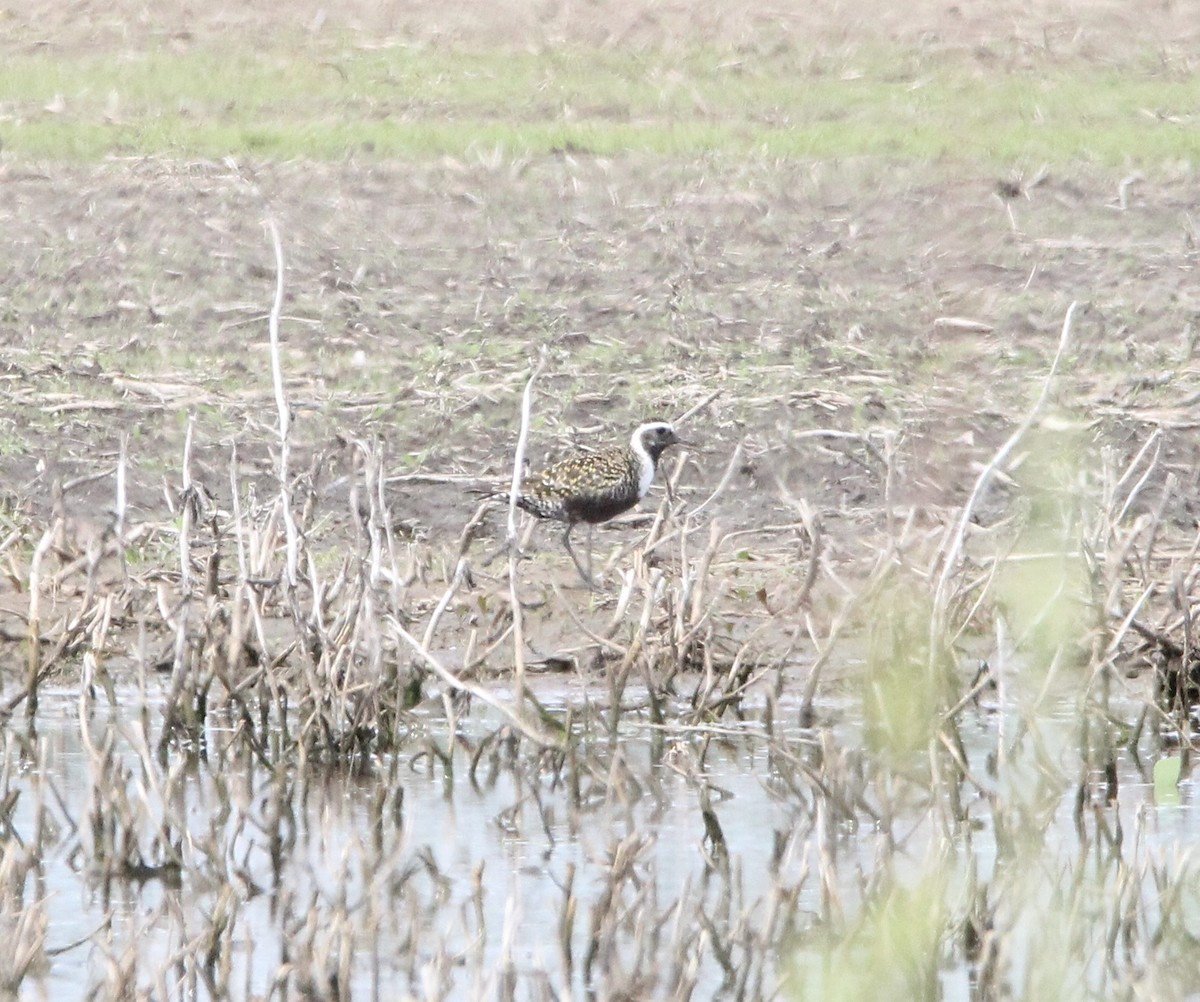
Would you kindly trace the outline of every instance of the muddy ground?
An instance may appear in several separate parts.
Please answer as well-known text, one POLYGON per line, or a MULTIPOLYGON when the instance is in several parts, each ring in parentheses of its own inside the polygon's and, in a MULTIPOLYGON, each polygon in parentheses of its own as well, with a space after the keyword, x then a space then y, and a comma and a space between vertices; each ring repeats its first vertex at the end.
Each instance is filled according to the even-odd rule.
MULTIPOLYGON (((766 162, 713 156, 682 164, 636 155, 606 160, 573 152, 515 163, 482 149, 470 158, 383 163, 362 154, 334 164, 132 158, 87 165, 0 160, 0 361, 5 405, 0 416, 0 476, 9 526, 32 542, 55 511, 55 483, 63 485, 68 535, 80 550, 111 521, 120 439, 128 436, 130 521, 172 525, 189 415, 194 435, 191 472, 223 510, 230 506, 230 446, 236 442, 240 477, 265 497, 275 490, 275 412, 266 329, 275 269, 264 218, 278 222, 287 263, 283 362, 294 420, 294 471, 311 470, 332 548, 347 525, 353 440, 384 443, 395 522, 422 552, 431 591, 441 588, 477 501, 467 488, 507 478, 524 382, 540 347, 549 353, 537 386, 531 455, 534 468, 571 447, 620 441, 643 418, 679 415, 719 391, 682 429, 696 447, 669 464, 683 510, 709 496, 742 446, 727 488, 704 512, 739 537, 724 550, 731 614, 754 619, 799 586, 808 536, 795 528, 798 498, 817 512, 826 533, 824 592, 836 596, 907 519, 933 540, 954 520, 979 471, 1027 412, 1050 365, 1069 303, 1085 303, 1054 397, 1059 416, 1082 431, 1084 473, 1098 494, 1158 428, 1165 458, 1143 506, 1163 509, 1165 530, 1181 549, 1191 541, 1200 468, 1196 453, 1196 177, 1187 163, 1134 172, 1089 166, 766 162)), ((672 36, 752 48, 781 31, 784 44, 856 45, 864 37, 990 48, 1004 73, 1050 44, 1105 61, 1159 40, 1178 53, 1200 23, 1183 5, 1140 12, 1135 26, 1120 5, 1029 5, 1015 20, 981 4, 926 4, 867 22, 843 7, 807 5, 805 14, 745 13, 718 5, 698 20, 682 7, 545 5, 533 12, 362 4, 335 19, 367 41, 507 38, 655 45, 672 36)), ((194 42, 235 27, 324 26, 324 8, 266 10, 89 4, 88 32, 58 4, 8 10, 9 46, 54 45, 64 52, 194 42)), ((534 542, 531 580, 574 585, 574 570, 548 531, 534 542)), ((642 519, 597 531, 597 557, 628 561, 642 519)), ((1016 489, 1003 476, 979 509, 980 532, 1013 516, 1016 489)), ((11 551, 7 590, 23 590, 24 563, 11 551)), ((167 541, 141 558, 151 567, 172 558, 167 541)), ((470 550, 477 564, 493 546, 485 537, 470 550)), ((497 538, 500 515, 480 535, 497 538)))

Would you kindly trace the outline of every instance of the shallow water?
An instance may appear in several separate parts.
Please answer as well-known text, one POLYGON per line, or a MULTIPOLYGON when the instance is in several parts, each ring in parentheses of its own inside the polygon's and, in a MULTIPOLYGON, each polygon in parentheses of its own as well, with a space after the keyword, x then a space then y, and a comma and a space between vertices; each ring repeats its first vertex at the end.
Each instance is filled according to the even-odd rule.
MULTIPOLYGON (((888 805, 889 824, 836 815, 814 776, 829 784, 856 763, 854 705, 833 706, 824 732, 779 729, 768 742, 758 721, 705 734, 625 723, 615 739, 599 731, 582 737, 574 767, 548 761, 475 717, 448 764, 427 749, 445 746, 444 721, 429 719, 406 750, 357 773, 313 763, 277 775, 248 757, 228 754, 232 732, 210 726, 203 755, 140 753, 140 714, 95 707, 82 729, 78 696, 44 695, 34 738, 6 731, 5 794, 18 793, 6 849, 5 927, 12 934, 22 908, 40 907, 48 922, 49 961, 31 970, 21 989, 29 997, 63 998, 137 988, 159 997, 285 997, 280 986, 333 998, 585 997, 585 960, 594 924, 609 918, 590 981, 595 998, 609 998, 632 977, 643 997, 671 997, 694 980, 694 998, 766 997, 789 976, 800 998, 819 992, 820 979, 784 962, 813 948, 805 932, 835 911, 853 914, 881 872, 919 882, 933 864, 951 890, 996 879, 997 839, 986 797, 964 796, 968 823, 945 830, 942 809, 911 783, 876 777, 862 786, 873 806, 888 805), (112 849, 99 850, 96 831, 117 817, 116 835, 152 865, 179 856, 181 871, 114 872, 112 849), (576 898, 569 959, 561 944, 568 885, 576 898), (11 855, 25 852, 37 860, 20 881, 11 855), (707 831, 702 810, 707 802, 720 832, 707 831), (166 854, 155 845, 158 834, 176 847, 166 854)), ((1159 806, 1148 778, 1124 751, 1117 756, 1118 803, 1088 807, 1079 829, 1070 784, 1028 809, 1045 823, 1041 865, 1062 870, 1095 865, 1098 884, 1108 879, 1097 819, 1125 833, 1116 853, 1129 863, 1157 859, 1172 872, 1199 819, 1190 782, 1159 806)), ((973 772, 984 778, 1003 714, 970 710, 961 731, 973 772)), ((942 999, 974 998, 974 965, 945 943, 936 967, 942 999)), ((1042 723, 1043 753, 1070 773, 1073 710, 1065 705, 1042 723)), ((1022 783, 1022 763, 1013 762, 995 787, 1022 783)), ((140 694, 126 692, 120 705, 136 707, 140 694)), ((145 718, 158 727, 154 700, 145 718)))

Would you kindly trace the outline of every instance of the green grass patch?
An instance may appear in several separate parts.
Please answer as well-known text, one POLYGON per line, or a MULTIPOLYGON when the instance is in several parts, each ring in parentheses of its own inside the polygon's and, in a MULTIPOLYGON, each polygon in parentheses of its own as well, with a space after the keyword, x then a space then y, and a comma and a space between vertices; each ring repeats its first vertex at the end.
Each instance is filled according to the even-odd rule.
POLYGON ((982 67, 968 51, 925 60, 900 49, 861 56, 851 65, 831 66, 793 52, 738 62, 721 52, 628 53, 610 49, 484 52, 398 46, 371 51, 279 45, 264 52, 237 48, 66 60, 45 52, 9 58, 0 69, 0 139, 9 153, 32 158, 88 159, 110 154, 240 155, 334 159, 350 155, 424 157, 498 151, 514 156, 564 151, 608 155, 630 151, 674 155, 720 152, 820 158, 860 156, 1000 162, 1087 159, 1106 164, 1195 159, 1200 135, 1190 121, 1196 84, 1193 76, 1163 76, 1141 65, 1122 71, 1083 62, 1019 71, 982 67))

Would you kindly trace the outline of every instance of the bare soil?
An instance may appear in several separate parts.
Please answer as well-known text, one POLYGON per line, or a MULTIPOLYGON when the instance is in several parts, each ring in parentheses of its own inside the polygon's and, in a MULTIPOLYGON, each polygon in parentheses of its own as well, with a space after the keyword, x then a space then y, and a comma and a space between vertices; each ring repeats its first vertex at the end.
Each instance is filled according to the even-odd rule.
MULTIPOLYGON (((1187 164, 1136 175, 1073 165, 994 172, 953 164, 749 162, 716 156, 688 163, 572 155, 514 163, 480 155, 438 162, 247 163, 126 159, 85 166, 0 161, 0 354, 5 402, 0 418, 0 478, 8 510, 33 540, 65 483, 65 513, 78 541, 100 532, 112 516, 119 441, 128 436, 130 518, 165 525, 174 517, 188 416, 193 428, 192 474, 223 508, 230 506, 230 446, 236 442, 240 476, 275 491, 275 415, 265 327, 275 270, 264 218, 278 221, 287 258, 284 363, 299 471, 308 468, 332 529, 348 524, 349 441, 385 442, 395 517, 424 548, 432 579, 442 581, 477 501, 465 488, 506 479, 523 387, 539 346, 550 351, 535 401, 534 467, 572 445, 609 443, 649 416, 674 416, 721 391, 683 430, 695 445, 676 474, 680 499, 697 505, 719 484, 739 444, 745 453, 707 515, 741 535, 723 556, 737 580, 731 612, 751 618, 797 583, 805 545, 790 498, 805 498, 825 523, 828 566, 853 574, 908 517, 935 537, 953 518, 981 468, 1027 410, 1049 365, 1069 302, 1088 304, 1055 398, 1068 418, 1087 423, 1094 478, 1119 470, 1156 428, 1164 430, 1167 460, 1156 475, 1177 477, 1164 523, 1184 541, 1194 529, 1197 267, 1194 173, 1187 164)), ((363 40, 635 44, 699 38, 752 49, 779 31, 784 45, 923 39, 1003 53, 997 73, 1057 47, 1101 60, 1126 58, 1158 42, 1180 52, 1200 26, 1195 4, 1160 5, 1132 16, 1122 4, 1027 4, 1015 19, 989 5, 929 3, 866 19, 839 5, 802 5, 803 12, 741 13, 741 5, 639 6, 349 4, 334 16, 319 4, 255 6, 110 3, 77 9, 37 3, 8 11, 8 46, 54 45, 65 52, 185 44, 229 31, 348 30, 363 40)), ((547 533, 533 575, 570 584, 575 571, 547 533)), ((597 557, 638 538, 627 522, 597 532, 597 557)), ((982 506, 982 529, 1013 513, 1004 482, 982 506)))

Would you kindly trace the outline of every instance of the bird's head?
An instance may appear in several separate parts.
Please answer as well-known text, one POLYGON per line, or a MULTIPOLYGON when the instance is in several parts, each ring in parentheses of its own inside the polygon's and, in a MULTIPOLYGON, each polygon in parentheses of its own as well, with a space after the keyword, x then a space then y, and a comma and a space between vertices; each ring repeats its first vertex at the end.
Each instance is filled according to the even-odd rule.
POLYGON ((654 421, 640 425, 633 434, 630 444, 635 451, 645 452, 656 464, 664 451, 673 445, 685 443, 677 436, 672 424, 661 421, 654 421))

